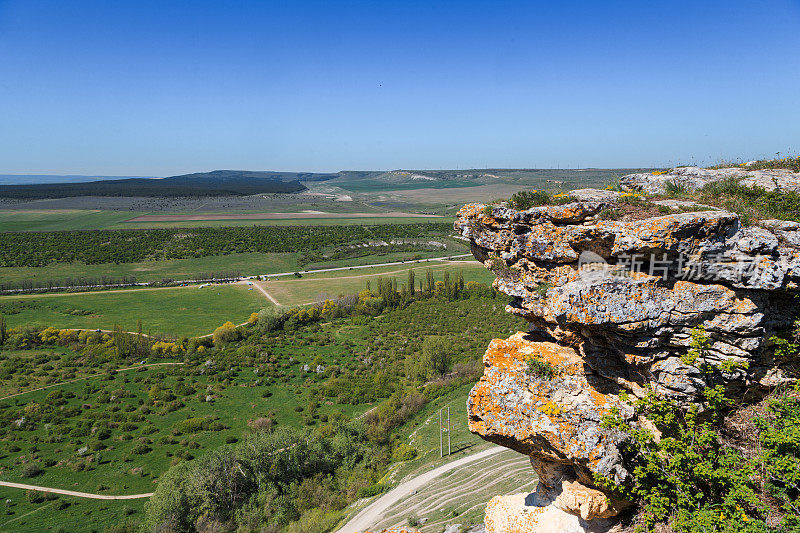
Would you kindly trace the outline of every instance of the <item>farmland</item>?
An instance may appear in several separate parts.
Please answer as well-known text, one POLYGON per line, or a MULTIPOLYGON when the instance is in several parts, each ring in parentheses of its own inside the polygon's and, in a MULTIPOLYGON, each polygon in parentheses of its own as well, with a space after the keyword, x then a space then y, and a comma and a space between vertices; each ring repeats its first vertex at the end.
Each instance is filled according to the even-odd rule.
MULTIPOLYGON (((100 501, 0 487, 7 504, 0 514, 0 530, 121 531, 158 524, 176 515, 193 527, 199 508, 213 508, 233 527, 267 523, 276 531, 316 531, 342 524, 357 509, 349 507, 429 469, 486 448, 487 444, 467 431, 464 409, 466 394, 481 370, 480 356, 488 340, 524 328, 522 321, 501 311, 509 300, 488 287, 494 276, 475 261, 436 261, 355 269, 349 267, 469 253, 464 243, 452 237, 451 215, 463 200, 509 195, 545 177, 516 173, 495 177, 434 176, 432 181, 390 171, 360 179, 348 175, 310 185, 309 194, 204 199, 69 198, 28 202, 0 207, 0 282, 4 287, 78 285, 83 280, 131 280, 160 283, 218 273, 267 276, 250 282, 205 286, 128 288, 91 292, 53 292, 0 296, 0 309, 7 331, 0 341, 0 479, 6 481, 106 495, 155 494, 152 498, 100 501), (262 469, 246 496, 224 511, 199 497, 183 480, 215 477, 214 465, 232 456, 245 469, 262 469), (451 408, 453 455, 440 459, 435 423, 440 406, 451 408), (252 462, 248 449, 272 450, 258 455, 272 466, 252 462), (140 329, 159 338, 137 337, 124 332, 140 329), (269 274, 302 271, 302 275, 269 278, 269 274), (399 215, 443 214, 438 220, 399 215), (346 270, 310 273, 304 270, 338 267, 346 270), (193 502, 188 508, 172 507, 180 501, 193 502), (265 480, 274 468, 283 474, 265 480), (270 504, 241 504, 249 499, 270 504)), ((428 518, 430 532, 457 515, 462 523, 478 521, 488 496, 532 484, 530 468, 519 458, 507 452, 495 462, 481 462, 437 480, 429 489, 390 509, 382 525, 402 523, 415 514, 428 518), (504 481, 468 491, 453 489, 484 475, 488 464, 502 469, 504 481)))
MULTIPOLYGON (((203 335, 208 333, 225 321, 244 322, 251 313, 272 305, 262 293, 243 284, 223 284, 200 288, 196 285, 182 287, 121 289, 86 293, 54 293, 8 296, 0 296, 0 313, 11 327, 26 325, 89 329, 111 329, 115 324, 134 332, 140 319, 144 332, 174 337, 203 335)), ((353 294, 364 288, 369 280, 374 287, 379 275, 403 283, 407 278, 407 270, 413 270, 421 277, 429 269, 437 280, 442 280, 445 272, 454 275, 463 273, 465 281, 491 282, 493 276, 477 263, 451 262, 401 265, 354 270, 346 270, 305 275, 301 278, 287 277, 257 283, 284 306, 304 305, 330 297, 353 294)))
MULTIPOLYGON (((180 228, 235 226, 344 225, 406 224, 420 222, 421 216, 393 211, 368 213, 339 212, 326 208, 326 212, 306 213, 300 211, 280 212, 229 212, 217 214, 210 212, 204 212, 200 214, 163 214, 140 211, 108 211, 89 209, 24 209, 18 210, 0 209, 0 231, 48 231, 79 230, 180 228)), ((445 217, 444 220, 449 221, 453 219, 445 217)))
POLYGON ((495 277, 476 261, 463 264, 451 263, 426 265, 422 268, 420 265, 379 267, 366 271, 342 271, 311 275, 304 275, 303 279, 280 278, 270 281, 256 282, 283 305, 293 306, 307 304, 327 298, 335 298, 341 295, 353 294, 363 289, 368 280, 374 287, 378 275, 388 280, 394 280, 401 284, 406 281, 408 269, 412 269, 420 275, 428 271, 432 272, 437 280, 442 280, 445 272, 452 274, 462 273, 465 281, 476 281, 489 284, 495 277))
MULTIPOLYGON (((257 275, 336 267, 354 266, 410 260, 468 253, 466 246, 461 242, 447 238, 438 240, 447 245, 447 249, 419 249, 415 251, 396 251, 399 247, 377 246, 355 250, 365 255, 350 254, 347 258, 313 260, 298 252, 268 253, 234 253, 196 258, 154 260, 126 263, 105 263, 88 265, 82 262, 58 262, 39 267, 0 267, 0 285, 7 284, 16 287, 23 286, 25 282, 35 285, 49 281, 61 287, 68 280, 92 279, 97 280, 106 277, 113 279, 131 278, 138 282, 152 282, 166 279, 177 280, 204 279, 214 273, 231 273, 243 276, 257 275)), ((326 253, 324 249, 319 253, 326 253)))
POLYGON ((233 197, 179 198, 98 197, 77 197, 18 202, 0 201, 0 231, 45 231, 68 230, 271 225, 347 225, 412 223, 420 221, 400 214, 434 214, 449 217, 465 202, 507 198, 519 190, 528 188, 561 190, 605 185, 612 179, 636 169, 544 170, 497 170, 439 171, 344 173, 332 180, 304 182, 310 191, 300 194, 273 194, 233 197), (202 218, 207 220, 155 220, 135 222, 136 217, 159 217, 163 215, 202 218), (262 214, 272 218, 257 220, 231 220, 232 216, 262 214), (372 212, 374 217, 361 218, 372 212), (360 213, 358 217, 346 215, 360 213))

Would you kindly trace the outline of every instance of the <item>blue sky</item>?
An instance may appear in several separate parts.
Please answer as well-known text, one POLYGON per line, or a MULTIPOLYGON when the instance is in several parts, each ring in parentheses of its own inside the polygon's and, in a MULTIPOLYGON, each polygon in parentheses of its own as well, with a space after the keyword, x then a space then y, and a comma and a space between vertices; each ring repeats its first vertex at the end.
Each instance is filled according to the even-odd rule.
POLYGON ((330 171, 344 169, 516 167, 656 166, 800 152, 800 0, 748 2, 502 2, 379 2, 344 2, 16 1, 0 0, 0 172, 126 175, 166 175, 223 168, 330 171))

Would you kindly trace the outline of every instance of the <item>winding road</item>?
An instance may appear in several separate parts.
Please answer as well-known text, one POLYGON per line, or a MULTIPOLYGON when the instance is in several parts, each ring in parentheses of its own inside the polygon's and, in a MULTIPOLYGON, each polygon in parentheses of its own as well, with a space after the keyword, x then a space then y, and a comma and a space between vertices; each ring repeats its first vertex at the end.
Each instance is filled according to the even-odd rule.
POLYGON ((461 467, 465 465, 507 450, 503 447, 497 446, 446 464, 401 483, 396 487, 377 499, 359 512, 335 533, 352 533, 366 530, 378 523, 386 511, 395 503, 414 494, 418 490, 442 474, 461 467))

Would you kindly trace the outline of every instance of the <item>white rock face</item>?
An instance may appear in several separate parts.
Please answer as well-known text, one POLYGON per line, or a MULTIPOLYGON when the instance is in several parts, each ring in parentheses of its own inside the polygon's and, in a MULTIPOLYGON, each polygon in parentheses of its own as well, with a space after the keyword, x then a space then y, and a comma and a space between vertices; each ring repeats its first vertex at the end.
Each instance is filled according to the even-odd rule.
POLYGON ((557 507, 553 502, 541 500, 536 493, 529 494, 522 493, 512 495, 495 497, 487 504, 485 519, 486 533, 614 533, 614 525, 609 521, 599 519, 588 522, 576 515, 565 512, 557 507))
POLYGON ((671 183, 693 190, 697 190, 709 183, 720 181, 729 178, 735 178, 740 179, 742 184, 748 186, 760 186, 769 191, 777 189, 788 191, 800 191, 800 173, 794 173, 789 170, 774 169, 764 170, 750 170, 742 168, 705 169, 697 167, 678 167, 666 174, 640 173, 627 175, 620 178, 620 184, 625 190, 640 191, 651 195, 665 194, 667 183, 671 183))

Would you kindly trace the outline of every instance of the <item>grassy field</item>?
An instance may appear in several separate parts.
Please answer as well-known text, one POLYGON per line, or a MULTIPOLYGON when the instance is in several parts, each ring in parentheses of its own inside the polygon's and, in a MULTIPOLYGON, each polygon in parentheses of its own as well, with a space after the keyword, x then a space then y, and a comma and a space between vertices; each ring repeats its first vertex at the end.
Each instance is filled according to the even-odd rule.
POLYGON ((131 289, 102 292, 9 296, 0 297, 0 311, 5 315, 8 326, 34 325, 64 328, 111 329, 116 323, 129 331, 135 331, 138 319, 142 321, 143 331, 174 336, 193 336, 207 334, 227 320, 237 323, 245 322, 250 314, 270 305, 262 294, 243 285, 217 285, 201 289, 196 286, 150 289, 131 289))
MULTIPOLYGON (((26 325, 89 329, 111 329, 116 323, 127 330, 135 331, 138 319, 142 321, 143 331, 172 336, 194 336, 207 334, 227 320, 237 323, 245 322, 250 314, 272 304, 261 292, 241 284, 231 285, 215 285, 201 289, 197 286, 166 288, 145 288, 76 293, 51 293, 35 295, 0 296, 0 310, 10 327, 26 325)), ((437 280, 441 280, 447 270, 452 277, 458 272, 463 273, 465 280, 490 283, 495 277, 478 263, 448 263, 435 262, 330 272, 305 275, 301 278, 287 277, 258 283, 283 306, 303 305, 329 297, 354 294, 363 289, 369 279, 375 288, 379 277, 397 279, 399 285, 406 282, 408 269, 414 269, 417 281, 424 279, 426 270, 430 269, 437 280)))
POLYGON ((56 263, 41 267, 0 267, 0 280, 10 282, 19 282, 25 280, 60 280, 85 277, 98 279, 103 276, 118 278, 132 275, 138 282, 158 281, 166 278, 178 280, 191 279, 198 274, 202 273, 235 271, 247 275, 293 271, 300 268, 298 263, 299 253, 242 253, 189 259, 175 259, 134 263, 108 263, 88 265, 80 262, 70 263, 56 263))
POLYGON ((36 533, 44 531, 67 532, 90 529, 74 526, 81 524, 91 524, 92 531, 103 531, 114 526, 120 526, 131 520, 135 520, 141 517, 146 499, 130 500, 124 502, 93 500, 68 496, 61 496, 45 499, 43 494, 40 501, 31 502, 26 491, 0 487, 0 500, 5 503, 0 514, 0 533, 25 532, 36 533))
POLYGON ((453 217, 428 218, 408 217, 378 217, 350 218, 305 218, 301 217, 288 219, 254 220, 220 220, 165 222, 118 222, 100 229, 126 229, 203 227, 264 225, 277 226, 297 226, 360 225, 391 224, 412 224, 424 222, 453 222, 453 217))
POLYGON ((15 368, 28 367, 35 368, 37 361, 45 357, 52 362, 47 370, 41 369, 0 380, 0 399, 68 381, 78 381, 94 376, 106 369, 102 365, 87 366, 81 365, 71 366, 69 362, 78 359, 77 354, 68 348, 60 346, 54 346, 45 349, 3 350, 0 360, 4 363, 11 362, 15 368))
MULTIPOLYGON (((280 427, 314 425, 337 413, 350 417, 359 416, 391 391, 375 390, 368 357, 401 357, 418 349, 422 338, 431 331, 450 336, 460 348, 456 361, 476 357, 476 349, 493 336, 504 335, 520 325, 521 320, 496 311, 504 299, 476 298, 451 302, 433 299, 414 302, 408 307, 363 322, 344 317, 266 337, 254 336, 246 342, 255 349, 245 356, 238 344, 215 348, 186 359, 186 365, 142 367, 111 373, 108 368, 131 365, 124 361, 91 364, 66 348, 2 351, 5 393, 22 393, 0 401, 0 412, 5 420, 18 420, 22 413, 53 412, 32 424, 7 429, 0 446, 0 475, 4 480, 104 494, 135 494, 153 491, 157 479, 173 462, 201 457, 207 451, 237 440, 250 431, 248 423, 266 416, 280 427), (306 364, 317 364, 347 372, 368 372, 363 392, 374 399, 353 401, 350 395, 334 392, 321 396, 328 376, 303 370, 306 364), (36 391, 32 388, 73 377, 82 378, 93 372, 88 378, 36 391), (214 421, 201 429, 186 429, 186 419, 214 421), (41 471, 32 475, 25 473, 31 462, 41 466, 41 471)), ((97 502, 63 496, 51 501, 30 502, 24 490, 0 489, 9 500, 0 516, 0 530, 33 532, 62 527, 67 531, 101 530, 115 520, 141 519, 142 500, 97 502)), ((413 442, 422 452, 420 460, 404 464, 398 475, 411 474, 438 459, 431 449, 437 442, 430 419, 444 403, 452 409, 455 459, 478 448, 480 440, 466 433, 464 399, 468 387, 464 387, 427 407, 400 431, 415 435, 413 442)))
MULTIPOLYGON (((294 408, 308 403, 302 384, 306 378, 301 366, 315 357, 321 357, 327 362, 344 353, 321 346, 306 348, 304 358, 290 345, 281 345, 278 357, 286 362, 285 379, 268 383, 252 367, 225 373, 225 380, 178 367, 153 367, 117 373, 109 379, 108 374, 42 391, 34 391, 3 401, 3 408, 46 404, 49 394, 57 390, 62 396, 64 413, 77 408, 80 414, 76 418, 63 420, 67 425, 56 431, 47 424, 25 431, 12 445, 5 441, 0 450, 0 472, 3 480, 102 494, 134 494, 152 492, 159 475, 177 460, 189 460, 217 447, 234 442, 249 431, 247 422, 266 415, 279 425, 302 426, 301 414, 294 408), (110 411, 115 420, 120 413, 133 414, 134 423, 111 424, 108 436, 77 432, 83 418, 102 421, 110 411), (175 432, 182 422, 190 417, 194 419, 219 419, 219 427, 198 431, 175 432), (46 466, 43 472, 33 477, 24 476, 24 466, 33 460, 46 466), (179 393, 177 400, 168 395, 153 401, 155 389, 179 393), (80 450, 90 444, 90 452, 80 450)), ((118 501, 98 501, 64 496, 32 503, 26 490, 0 488, 5 504, 0 514, 0 531, 42 531, 48 529, 70 531, 99 531, 128 517, 138 519, 146 499, 118 501)), ((329 402, 319 406, 315 416, 325 417, 334 411, 355 417, 370 406, 339 405, 329 402)), ((49 366, 60 364, 51 360, 49 366)), ((299 334, 294 341, 305 337, 299 334)))
POLYGON ((3 209, 0 213, 0 231, 53 231, 99 229, 107 228, 128 219, 143 213, 137 212, 70 209, 55 210, 51 209, 40 210, 28 209, 19 210, 3 209))
MULTIPOLYGON (((27 209, 16 210, 0 209, 0 231, 57 231, 103 229, 137 229, 187 227, 248 226, 259 225, 360 225, 417 223, 427 221, 435 221, 452 222, 452 218, 429 218, 385 216, 378 210, 375 217, 332 218, 310 218, 298 212, 296 218, 255 220, 251 219, 239 220, 164 221, 136 222, 127 222, 138 216, 161 213, 151 213, 140 211, 114 211, 83 209, 45 209, 41 210, 27 209)), ((285 212, 292 212, 291 208, 285 212)), ((211 215, 220 213, 206 213, 211 215)))
POLYGON ((378 277, 397 280, 398 285, 406 284, 409 268, 414 270, 417 282, 424 280, 425 272, 430 268, 437 280, 441 280, 447 271, 452 277, 458 272, 463 273, 465 281, 476 281, 488 284, 493 281, 494 275, 477 262, 461 264, 438 263, 403 265, 370 268, 362 270, 351 270, 305 275, 301 278, 280 278, 270 281, 256 282, 283 305, 290 306, 302 305, 342 295, 354 294, 365 288, 368 279, 375 289, 378 277))

